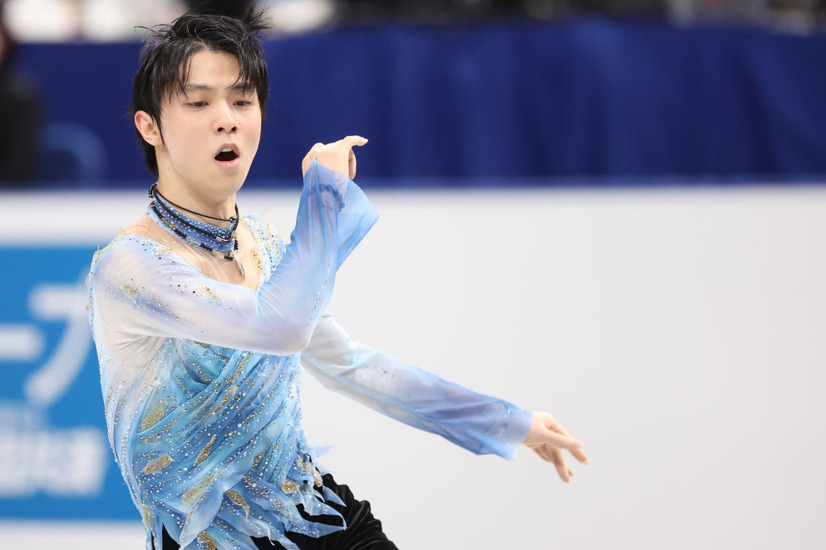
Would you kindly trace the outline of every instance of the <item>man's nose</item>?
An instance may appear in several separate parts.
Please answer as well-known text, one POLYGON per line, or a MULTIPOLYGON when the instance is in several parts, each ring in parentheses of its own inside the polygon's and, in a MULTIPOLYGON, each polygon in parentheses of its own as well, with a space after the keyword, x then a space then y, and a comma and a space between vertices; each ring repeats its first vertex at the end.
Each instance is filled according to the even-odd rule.
POLYGON ((214 124, 214 131, 217 133, 233 133, 237 132, 237 124, 232 115, 231 109, 226 105, 221 111, 214 124))

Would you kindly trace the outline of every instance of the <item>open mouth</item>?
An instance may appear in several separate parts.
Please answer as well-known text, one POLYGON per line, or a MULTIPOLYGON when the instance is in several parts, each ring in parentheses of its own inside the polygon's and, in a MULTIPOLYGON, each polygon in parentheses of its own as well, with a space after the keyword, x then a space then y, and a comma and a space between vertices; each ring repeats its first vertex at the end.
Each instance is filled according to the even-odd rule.
POLYGON ((217 160, 223 162, 229 162, 235 160, 239 156, 236 152, 229 148, 223 148, 214 158, 217 160))

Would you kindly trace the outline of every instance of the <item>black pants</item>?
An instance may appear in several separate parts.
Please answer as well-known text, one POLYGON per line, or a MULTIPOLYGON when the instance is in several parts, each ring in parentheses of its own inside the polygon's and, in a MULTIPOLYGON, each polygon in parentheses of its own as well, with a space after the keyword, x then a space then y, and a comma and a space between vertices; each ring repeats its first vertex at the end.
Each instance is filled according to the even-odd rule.
MULTIPOLYGON (((324 485, 334 491, 344 502, 345 506, 330 503, 330 506, 340 512, 346 521, 347 528, 318 538, 311 537, 301 534, 288 532, 286 536, 302 550, 398 550, 397 546, 388 539, 382 530, 381 522, 372 516, 369 501, 357 501, 347 485, 338 485, 330 474, 323 476, 324 485)), ((284 550, 284 546, 262 538, 254 538, 253 540, 257 548, 264 550, 284 550)), ((306 519, 310 518, 319 523, 341 525, 340 520, 332 516, 312 517, 299 510, 306 519)), ((163 529, 163 550, 178 550, 180 545, 163 529)))

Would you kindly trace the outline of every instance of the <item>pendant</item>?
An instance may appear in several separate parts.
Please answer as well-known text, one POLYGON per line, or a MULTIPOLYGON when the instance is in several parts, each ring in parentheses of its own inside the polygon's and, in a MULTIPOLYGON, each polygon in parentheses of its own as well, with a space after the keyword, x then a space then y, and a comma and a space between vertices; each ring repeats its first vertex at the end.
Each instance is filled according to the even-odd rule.
POLYGON ((239 269, 242 279, 245 280, 245 271, 243 267, 243 266, 237 256, 233 256, 239 269))

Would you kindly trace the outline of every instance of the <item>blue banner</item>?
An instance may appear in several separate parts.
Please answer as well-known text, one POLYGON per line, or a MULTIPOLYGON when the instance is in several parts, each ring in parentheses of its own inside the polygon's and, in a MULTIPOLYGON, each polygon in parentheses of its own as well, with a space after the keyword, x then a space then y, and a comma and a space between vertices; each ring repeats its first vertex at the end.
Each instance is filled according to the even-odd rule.
MULTIPOLYGON (((343 27, 266 42, 271 91, 260 150, 250 173, 250 184, 271 190, 273 183, 296 189, 300 160, 312 144, 355 133, 370 138, 370 145, 358 150, 360 182, 370 187, 485 185, 535 184, 544 186, 577 184, 572 178, 600 178, 600 185, 630 185, 642 178, 660 185, 674 176, 789 180, 826 173, 826 33, 784 34, 768 29, 717 24, 680 28, 661 20, 570 19, 529 23, 494 21, 470 25, 385 25, 355 28, 343 27)), ((48 133, 65 164, 66 152, 82 149, 75 162, 49 168, 79 186, 147 188, 149 179, 130 120, 125 116, 140 46, 136 43, 117 44, 26 44, 20 51, 18 70, 31 76, 43 93, 48 133), (95 158, 106 163, 81 172, 77 166, 92 165, 95 158)))
POLYGON ((106 433, 96 354, 90 333, 86 309, 87 296, 84 283, 94 249, 85 247, 30 246, 25 248, 0 246, 6 269, 0 272, 0 370, 3 378, 0 387, 0 518, 57 519, 137 519, 137 515, 112 455, 106 433))

